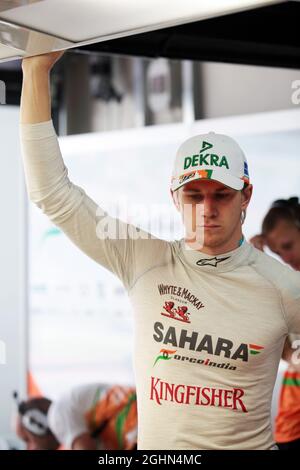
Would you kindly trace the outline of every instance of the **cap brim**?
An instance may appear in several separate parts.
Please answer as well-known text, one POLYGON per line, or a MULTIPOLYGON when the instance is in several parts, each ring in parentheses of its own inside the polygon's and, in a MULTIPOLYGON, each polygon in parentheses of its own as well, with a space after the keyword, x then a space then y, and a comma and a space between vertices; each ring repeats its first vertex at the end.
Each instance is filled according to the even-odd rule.
POLYGON ((171 185, 171 189, 174 191, 192 181, 199 180, 212 180, 217 181, 233 189, 237 190, 241 190, 244 185, 244 180, 224 172, 225 171, 219 168, 214 168, 210 177, 204 177, 199 175, 196 171, 187 173, 187 178, 184 182, 179 182, 179 178, 174 178, 171 185))

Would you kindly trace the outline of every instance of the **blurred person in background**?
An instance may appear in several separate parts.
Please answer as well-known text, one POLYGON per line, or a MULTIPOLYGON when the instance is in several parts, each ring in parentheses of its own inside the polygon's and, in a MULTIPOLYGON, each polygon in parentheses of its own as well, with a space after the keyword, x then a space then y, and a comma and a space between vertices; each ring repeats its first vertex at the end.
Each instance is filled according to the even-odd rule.
MULTIPOLYGON (((262 223, 262 233, 251 238, 250 241, 255 247, 263 251, 265 246, 267 247, 295 270, 300 271, 300 206, 298 197, 291 197, 288 199, 280 199, 273 202, 262 223)), ((295 347, 293 347, 293 342, 299 340, 300 336, 295 335, 291 335, 286 339, 282 357, 288 364, 287 369, 284 375, 280 394, 278 412, 275 425, 275 439, 280 449, 285 450, 300 449, 300 357, 295 350, 297 343, 294 343, 295 347)))
POLYGON ((84 450, 136 450, 137 436, 137 413, 135 388, 116 385, 112 386, 100 384, 91 384, 76 387, 58 399, 53 401, 43 397, 34 398, 18 403, 18 413, 15 426, 16 433, 20 439, 26 443, 27 450, 57 450, 61 449, 84 450))

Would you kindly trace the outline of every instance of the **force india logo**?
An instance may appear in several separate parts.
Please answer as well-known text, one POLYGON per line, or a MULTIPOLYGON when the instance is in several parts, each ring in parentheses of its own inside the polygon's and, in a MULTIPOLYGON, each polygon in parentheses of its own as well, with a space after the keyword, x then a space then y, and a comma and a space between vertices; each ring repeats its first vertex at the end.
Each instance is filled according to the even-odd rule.
MULTIPOLYGON (((195 358, 191 358, 177 354, 175 355, 177 348, 188 349, 191 351, 206 353, 212 355, 226 358, 232 360, 240 360, 244 362, 249 362, 249 356, 260 354, 265 347, 251 343, 241 343, 237 346, 229 339, 219 337, 215 338, 208 334, 201 335, 195 331, 190 333, 184 328, 178 333, 174 327, 170 327, 164 332, 164 325, 160 322, 155 322, 153 338, 156 342, 171 346, 174 349, 165 348, 160 350, 160 353, 155 360, 154 365, 160 360, 169 360, 174 357, 177 360, 187 360, 190 362, 197 362, 206 365, 211 365, 209 361, 195 358)), ((235 370, 236 368, 228 363, 223 365, 225 369, 235 370)), ((222 364, 217 366, 222 368, 222 364)))
POLYGON ((158 361, 163 360, 169 360, 173 359, 177 361, 192 363, 205 366, 221 368, 227 370, 235 370, 238 368, 229 363, 221 362, 216 362, 212 361, 208 358, 205 359, 194 357, 179 354, 175 354, 178 350, 169 350, 164 348, 160 350, 159 354, 156 358, 153 367, 157 364, 158 361))

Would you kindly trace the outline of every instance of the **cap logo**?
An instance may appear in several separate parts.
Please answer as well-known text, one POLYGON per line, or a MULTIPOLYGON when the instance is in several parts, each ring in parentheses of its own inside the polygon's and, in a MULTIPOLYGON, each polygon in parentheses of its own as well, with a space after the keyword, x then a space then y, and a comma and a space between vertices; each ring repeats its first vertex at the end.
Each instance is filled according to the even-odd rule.
POLYGON ((184 169, 188 169, 189 167, 202 166, 202 165, 223 167, 223 166, 229 169, 229 165, 226 156, 223 155, 222 157, 212 153, 203 153, 205 152, 213 147, 211 143, 204 141, 202 143, 202 149, 198 152, 200 153, 192 156, 189 156, 184 159, 184 169))
POLYGON ((213 147, 213 145, 211 143, 204 141, 202 143, 202 148, 199 153, 201 153, 213 147))

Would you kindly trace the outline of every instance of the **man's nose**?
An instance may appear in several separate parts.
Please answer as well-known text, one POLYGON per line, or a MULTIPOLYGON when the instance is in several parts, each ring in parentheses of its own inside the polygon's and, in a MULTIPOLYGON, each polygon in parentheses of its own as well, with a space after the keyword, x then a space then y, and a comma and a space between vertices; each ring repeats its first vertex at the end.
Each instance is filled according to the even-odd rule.
POLYGON ((211 198, 208 197, 203 199, 203 205, 204 217, 211 217, 216 215, 217 211, 217 209, 215 201, 211 198))

